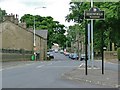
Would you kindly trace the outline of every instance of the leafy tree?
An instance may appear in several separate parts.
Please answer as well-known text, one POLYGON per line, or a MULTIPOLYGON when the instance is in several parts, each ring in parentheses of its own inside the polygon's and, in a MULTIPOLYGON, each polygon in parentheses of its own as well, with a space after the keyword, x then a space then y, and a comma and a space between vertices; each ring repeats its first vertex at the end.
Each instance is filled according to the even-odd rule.
POLYGON ((39 15, 33 16, 34 15, 26 14, 25 15, 21 17, 20 21, 22 22, 26 22, 27 26, 27 28, 33 27, 34 25, 34 18, 35 16, 35 24, 36 30, 47 29, 48 31, 48 46, 50 49, 53 43, 57 43, 58 44, 62 47, 65 45, 66 37, 64 34, 66 30, 65 31, 65 26, 61 24, 57 21, 56 20, 55 22, 51 16, 43 17, 39 15))
MULTIPOLYGON (((111 50, 111 44, 114 43, 115 43, 116 46, 120 46, 120 33, 119 35, 120 31, 119 29, 120 27, 120 2, 96 2, 95 1, 94 6, 99 8, 100 10, 104 10, 105 12, 105 20, 95 20, 94 23, 94 49, 96 50, 100 50, 101 44, 101 39, 100 41, 101 35, 101 31, 104 30, 104 41, 106 46, 109 46, 110 46, 110 50, 111 50), (109 45, 108 44, 109 42, 109 45)), ((66 17, 66 19, 69 23, 69 21, 73 21, 78 23, 80 23, 84 26, 83 27, 83 29, 85 25, 83 25, 84 23, 85 20, 83 19, 84 13, 85 10, 89 10, 90 8, 90 3, 86 2, 74 2, 70 3, 70 12, 66 17), (77 18, 78 20, 79 18, 80 22, 78 22, 77 18)), ((89 22, 88 20, 87 22, 89 22)))
POLYGON ((4 21, 3 20, 3 17, 7 14, 5 10, 2 10, 0 7, 0 22, 4 21))

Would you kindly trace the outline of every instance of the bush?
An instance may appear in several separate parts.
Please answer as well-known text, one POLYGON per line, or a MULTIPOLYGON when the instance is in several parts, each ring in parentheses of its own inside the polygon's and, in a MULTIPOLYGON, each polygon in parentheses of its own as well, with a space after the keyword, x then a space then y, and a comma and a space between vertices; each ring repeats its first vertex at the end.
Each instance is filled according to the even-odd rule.
POLYGON ((120 48, 117 49, 118 60, 120 61, 120 48))

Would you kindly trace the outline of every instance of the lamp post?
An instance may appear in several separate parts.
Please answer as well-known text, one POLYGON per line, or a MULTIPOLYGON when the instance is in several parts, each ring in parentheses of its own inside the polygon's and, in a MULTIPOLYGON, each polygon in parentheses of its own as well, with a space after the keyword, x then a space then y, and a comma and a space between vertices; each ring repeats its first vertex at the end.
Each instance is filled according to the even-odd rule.
MULTIPOLYGON (((35 35, 35 14, 34 16, 34 43, 33 41, 34 45, 34 49, 35 61, 36 59, 36 51, 35 53, 36 48, 35 35)), ((47 8, 45 7, 37 7, 33 9, 35 10, 34 11, 37 9, 42 8, 47 8)))

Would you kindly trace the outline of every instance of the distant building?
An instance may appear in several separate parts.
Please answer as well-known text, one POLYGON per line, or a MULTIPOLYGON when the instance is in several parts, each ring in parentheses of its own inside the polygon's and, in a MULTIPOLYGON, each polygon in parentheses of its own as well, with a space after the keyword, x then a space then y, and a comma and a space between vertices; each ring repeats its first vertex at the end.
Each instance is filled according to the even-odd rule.
POLYGON ((60 48, 58 44, 54 43, 54 45, 52 47, 53 50, 59 50, 60 48))
MULTIPOLYGON (((2 52, 3 61, 14 60, 30 60, 34 50, 33 43, 33 31, 30 30, 26 28, 26 23, 24 22, 19 23, 17 16, 18 15, 9 14, 11 15, 6 15, 4 18, 2 23, 0 23, 0 36, 2 40, 0 41, 2 41, 0 45, 0 52, 2 52)), ((37 48, 35 52, 38 53, 39 56, 38 60, 42 60, 46 59, 47 47, 47 30, 38 30, 35 35, 36 39, 35 42, 36 40, 36 48, 37 48)))

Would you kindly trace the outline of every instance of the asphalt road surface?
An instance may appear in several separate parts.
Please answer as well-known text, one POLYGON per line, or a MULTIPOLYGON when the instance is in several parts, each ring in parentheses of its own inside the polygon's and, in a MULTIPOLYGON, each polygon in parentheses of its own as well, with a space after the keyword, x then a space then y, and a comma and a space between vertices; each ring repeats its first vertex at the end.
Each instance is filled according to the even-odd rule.
POLYGON ((80 66, 83 62, 81 61, 76 60, 72 60, 62 54, 58 53, 53 53, 55 57, 55 59, 51 61, 35 61, 31 63, 25 64, 24 64, 17 66, 9 67, 6 69, 3 68, 2 73, 2 88, 101 88, 101 86, 83 82, 79 83, 78 83, 74 81, 69 80, 63 77, 64 73, 69 72, 74 69, 80 66))

